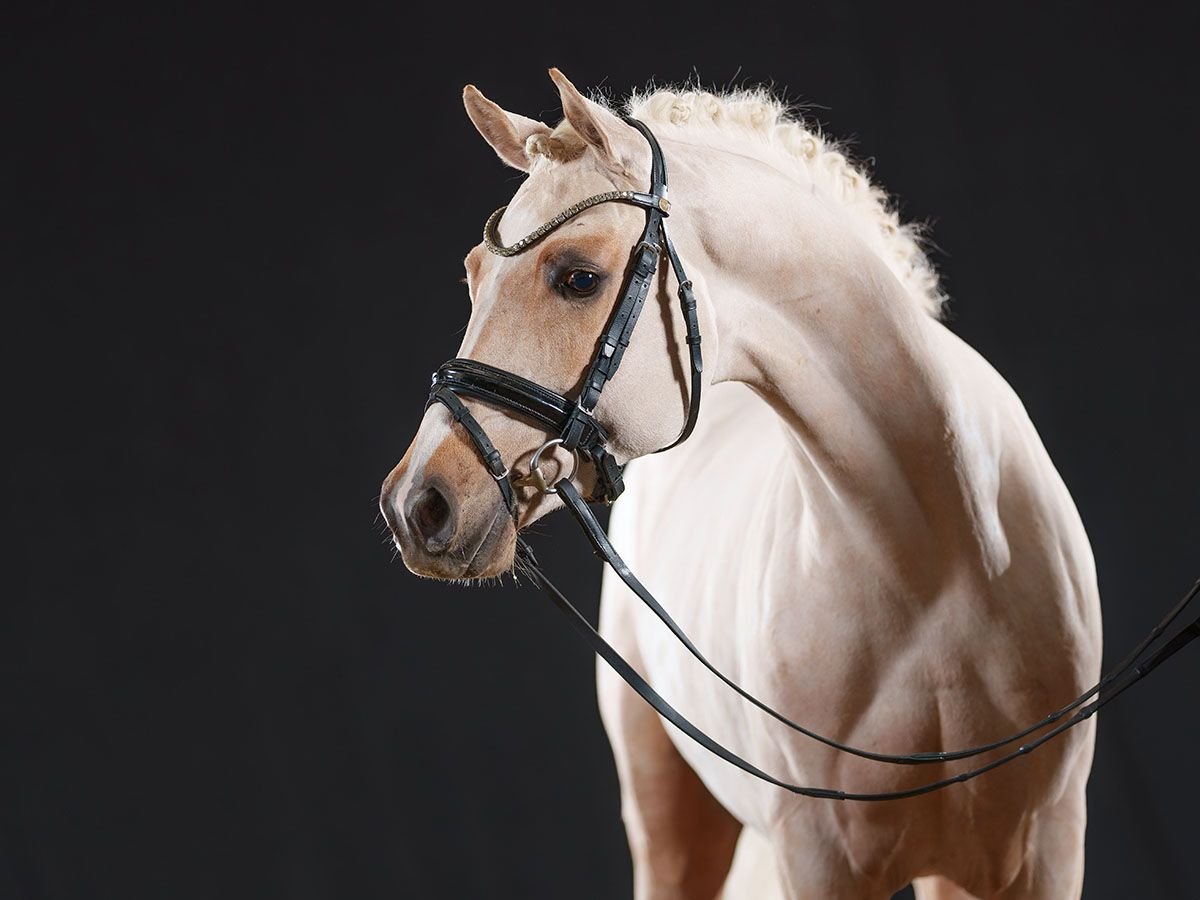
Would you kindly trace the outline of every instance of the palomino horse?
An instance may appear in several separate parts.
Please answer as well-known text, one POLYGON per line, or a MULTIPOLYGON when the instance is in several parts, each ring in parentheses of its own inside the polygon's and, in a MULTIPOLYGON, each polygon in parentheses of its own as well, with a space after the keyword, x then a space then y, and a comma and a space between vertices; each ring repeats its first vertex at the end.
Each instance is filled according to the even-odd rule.
MULTIPOLYGON (((671 172, 671 235, 694 284, 705 351, 705 407, 691 440, 667 454, 648 456, 677 436, 686 410, 686 349, 664 268, 622 364, 595 411, 620 462, 638 459, 610 522, 615 545, 712 661, 770 706, 841 741, 889 754, 973 746, 1010 733, 1065 703, 1097 679, 1101 659, 1100 615, 1093 557, 1076 509, 1017 396, 991 366, 937 321, 943 297, 917 242, 866 175, 764 93, 655 92, 632 100, 628 110, 657 136, 671 172)), ((869 804, 800 797, 755 780, 685 739, 603 666, 598 673, 601 712, 615 751, 638 898, 885 898, 911 881, 919 898, 1068 898, 1080 896, 1084 869, 1085 790, 1094 744, 1093 721, 981 779, 917 798, 869 804)), ((491 364, 572 395, 609 317, 644 216, 641 210, 608 202, 583 211, 525 253, 504 259, 477 245, 464 262, 474 307, 459 355, 491 364)), ((655 687, 721 742, 780 779, 864 791, 899 790, 967 768, 962 762, 905 768, 847 756, 780 727, 713 679, 611 576, 604 584, 600 630, 655 687)), ((384 482, 381 505, 408 568, 448 580, 496 576, 513 566, 517 527, 474 447, 443 405, 434 403, 406 455, 384 482)), ((503 110, 469 86, 463 95, 469 117, 503 161, 529 174, 499 223, 506 242, 528 234, 582 198, 612 190, 644 190, 651 160, 647 141, 635 128, 551 69, 566 117, 556 128, 503 110)), ((466 401, 512 472, 523 470, 547 433, 486 403, 466 401)), ((517 479, 517 521, 522 528, 556 507, 558 500, 517 479)), ((596 474, 585 464, 574 478, 581 492, 590 492, 596 474)), ((571 458, 554 448, 563 473, 571 458)))

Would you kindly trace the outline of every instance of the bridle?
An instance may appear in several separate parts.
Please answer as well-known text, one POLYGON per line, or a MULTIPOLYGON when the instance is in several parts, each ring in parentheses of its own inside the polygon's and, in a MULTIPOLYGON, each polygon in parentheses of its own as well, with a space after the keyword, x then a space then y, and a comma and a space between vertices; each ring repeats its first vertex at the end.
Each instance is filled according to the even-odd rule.
POLYGON ((610 201, 644 208, 647 218, 640 238, 635 245, 616 306, 585 375, 578 398, 574 400, 516 374, 474 360, 458 358, 443 364, 434 375, 428 403, 441 402, 467 431, 497 483, 511 515, 518 515, 508 467, 457 396, 468 396, 505 409, 555 435, 532 456, 529 478, 544 493, 557 493, 556 487, 547 484, 539 466, 543 453, 554 445, 574 453, 576 467, 581 456, 595 467, 596 485, 592 498, 611 503, 624 491, 622 468, 607 448, 608 435, 593 414, 604 387, 617 372, 654 280, 660 258, 665 252, 678 281, 678 296, 685 324, 691 374, 688 410, 679 436, 663 450, 679 445, 691 435, 699 414, 703 366, 697 307, 692 285, 668 236, 664 220, 669 213, 666 170, 662 152, 652 132, 639 120, 627 120, 646 137, 651 149, 651 185, 649 193, 624 190, 601 193, 578 202, 512 245, 502 245, 497 229, 506 206, 489 216, 484 231, 484 245, 494 254, 506 258, 523 252, 584 210, 610 201))
POLYGON ((445 363, 435 372, 426 407, 440 402, 465 432, 496 482, 515 525, 519 512, 510 468, 459 396, 466 396, 505 410, 553 435, 531 456, 530 473, 519 480, 546 493, 557 494, 582 528, 597 553, 699 662, 735 693, 792 730, 836 750, 873 761, 898 765, 940 764, 970 758, 1006 747, 1049 727, 1042 735, 974 769, 903 790, 863 793, 791 784, 768 774, 707 735, 671 706, 599 633, 546 576, 525 541, 518 535, 516 568, 541 588, 599 655, 659 714, 710 752, 763 781, 799 795, 823 799, 878 801, 915 797, 981 776, 1030 752, 1082 722, 1200 635, 1200 616, 1151 650, 1200 591, 1199 580, 1125 659, 1087 691, 1030 726, 1004 738, 964 750, 889 754, 860 749, 820 734, 792 721, 742 688, 708 660, 623 561, 572 481, 582 457, 595 469, 595 486, 590 500, 614 501, 624 490, 622 469, 607 447, 609 434, 593 414, 602 391, 618 370, 664 254, 675 273, 689 351, 690 387, 686 418, 679 436, 663 450, 679 445, 691 435, 699 414, 703 365, 696 299, 664 224, 669 212, 666 168, 661 149, 651 130, 637 119, 625 117, 648 141, 651 152, 650 192, 610 191, 581 200, 511 246, 502 245, 497 228, 505 208, 495 211, 484 226, 484 246, 503 258, 520 254, 582 211, 609 201, 630 204, 644 208, 647 222, 634 248, 618 299, 582 383, 578 398, 572 399, 514 373, 474 360, 459 358, 445 363), (542 455, 557 445, 574 454, 572 470, 549 485, 541 469, 542 455))

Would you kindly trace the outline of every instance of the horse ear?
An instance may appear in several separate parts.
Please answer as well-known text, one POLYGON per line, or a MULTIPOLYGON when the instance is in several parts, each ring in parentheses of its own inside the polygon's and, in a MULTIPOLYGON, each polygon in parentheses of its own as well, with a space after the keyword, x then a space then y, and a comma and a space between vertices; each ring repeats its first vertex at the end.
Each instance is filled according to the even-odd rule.
POLYGON ((633 129, 606 108, 584 97, 558 68, 549 68, 549 74, 558 89, 565 118, 583 141, 595 150, 606 166, 618 173, 626 173, 626 155, 621 151, 628 146, 633 129))
POLYGON ((487 98, 472 84, 464 87, 463 100, 467 114, 481 135, 505 163, 527 173, 530 167, 530 160, 525 150, 526 140, 535 134, 550 135, 550 127, 541 122, 508 112, 487 98))

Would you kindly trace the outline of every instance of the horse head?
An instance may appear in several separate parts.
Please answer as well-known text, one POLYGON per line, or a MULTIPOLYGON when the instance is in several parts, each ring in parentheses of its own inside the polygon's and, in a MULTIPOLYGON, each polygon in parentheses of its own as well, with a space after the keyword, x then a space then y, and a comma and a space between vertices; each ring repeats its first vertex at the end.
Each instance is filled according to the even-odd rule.
MULTIPOLYGON (((646 191, 653 157, 645 135, 610 110, 584 96, 555 68, 549 72, 560 93, 565 119, 556 127, 506 111, 467 85, 463 102, 475 127, 503 161, 528 175, 507 207, 491 220, 488 236, 467 254, 464 269, 473 307, 458 356, 511 372, 566 397, 579 397, 600 337, 620 300, 633 257, 630 252, 646 222, 646 210, 621 202, 601 202, 573 214, 550 231, 542 228, 581 201, 614 192, 646 191)), ((526 477, 534 454, 543 447, 541 466, 550 471, 550 483, 567 474, 585 496, 596 488, 597 471, 587 463, 579 467, 562 446, 543 446, 556 435, 480 399, 462 399, 503 460, 503 474, 481 465, 479 449, 443 404, 431 403, 407 452, 382 485, 381 509, 407 566, 417 574, 447 579, 468 579, 500 575, 513 564, 517 531, 556 507, 557 500, 526 477), (498 475, 514 484, 513 509, 495 483, 498 475)), ((683 326, 670 300, 666 266, 659 268, 646 301, 647 313, 622 358, 620 370, 591 413, 610 436, 608 448, 620 464, 665 446, 679 433, 688 401, 683 326)))

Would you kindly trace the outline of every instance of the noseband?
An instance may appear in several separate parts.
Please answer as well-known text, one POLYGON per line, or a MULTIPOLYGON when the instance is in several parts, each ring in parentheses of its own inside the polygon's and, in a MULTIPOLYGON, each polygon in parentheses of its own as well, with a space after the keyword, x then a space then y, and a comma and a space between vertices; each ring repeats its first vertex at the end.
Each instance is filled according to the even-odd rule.
POLYGON ((681 433, 665 450, 684 442, 694 430, 700 406, 702 362, 696 300, 679 258, 667 234, 664 220, 669 212, 665 161, 654 135, 641 121, 626 118, 647 139, 652 153, 650 192, 610 191, 581 200, 511 246, 502 245, 497 229, 505 208, 495 211, 485 226, 484 245, 501 258, 519 254, 586 209, 611 201, 643 207, 647 219, 640 240, 635 243, 617 304, 587 370, 579 396, 574 400, 518 375, 478 361, 460 358, 444 363, 434 375, 427 405, 442 403, 466 433, 497 484, 515 525, 519 514, 510 468, 461 398, 465 396, 508 411, 554 435, 532 455, 530 473, 517 481, 560 496, 599 555, 698 661, 739 696, 790 729, 839 752, 892 765, 942 764, 1000 750, 1041 731, 1041 735, 973 769, 903 790, 863 793, 793 784, 770 775, 711 738, 670 705, 596 630, 545 575, 527 544, 518 535, 516 566, 550 598, 601 657, 657 712, 698 744, 750 775, 794 794, 821 799, 883 801, 919 796, 979 777, 1032 751, 1085 720, 1200 635, 1200 617, 1152 649, 1200 591, 1199 580, 1140 644, 1099 682, 1061 708, 1014 734, 969 749, 890 754, 864 750, 829 738, 796 723, 749 693, 711 663, 621 558, 572 482, 575 468, 551 486, 539 468, 543 454, 558 445, 590 463, 596 474, 592 500, 614 501, 623 491, 622 468, 607 448, 609 436, 594 414, 603 389, 616 373, 651 288, 660 259, 665 253, 678 281, 678 296, 685 324, 691 373, 688 409, 681 433))

